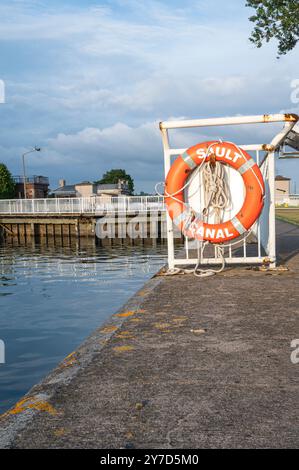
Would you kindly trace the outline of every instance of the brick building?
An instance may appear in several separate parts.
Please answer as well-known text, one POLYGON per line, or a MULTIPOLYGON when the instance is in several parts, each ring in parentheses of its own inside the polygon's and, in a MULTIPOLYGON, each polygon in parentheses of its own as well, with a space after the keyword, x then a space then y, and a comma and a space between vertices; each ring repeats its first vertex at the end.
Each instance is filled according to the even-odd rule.
MULTIPOLYGON (((47 198, 49 189, 49 178, 42 176, 30 176, 26 178, 26 195, 27 199, 42 198, 47 198)), ((17 198, 24 199, 24 176, 17 176, 13 178, 16 185, 15 193, 17 198)))

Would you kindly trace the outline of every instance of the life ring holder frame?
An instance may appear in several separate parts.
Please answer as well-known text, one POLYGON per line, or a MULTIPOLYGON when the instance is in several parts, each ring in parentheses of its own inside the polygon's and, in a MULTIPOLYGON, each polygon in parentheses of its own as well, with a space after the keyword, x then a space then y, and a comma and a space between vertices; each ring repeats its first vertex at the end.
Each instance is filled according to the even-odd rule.
MULTIPOLYGON (((240 144, 241 148, 246 151, 255 152, 257 163, 261 169, 266 185, 266 194, 265 205, 262 216, 259 220, 258 229, 256 233, 258 244, 256 253, 252 255, 248 254, 245 241, 242 254, 236 256, 229 250, 226 260, 226 265, 245 264, 257 265, 266 264, 273 269, 276 265, 276 242, 275 219, 275 154, 298 121, 299 116, 292 114, 263 114, 264 115, 226 117, 172 121, 164 121, 159 123, 162 139, 164 158, 164 172, 166 177, 171 166, 173 156, 177 156, 184 152, 186 148, 171 146, 169 135, 172 130, 192 128, 202 132, 202 128, 215 127, 214 135, 220 132, 215 129, 219 126, 236 126, 240 129, 257 124, 261 126, 268 125, 272 123, 282 123, 281 129, 273 132, 273 137, 266 143, 240 144), (265 151, 265 155, 260 154, 265 151)), ((169 269, 186 265, 187 266, 195 265, 198 260, 191 255, 188 238, 185 238, 184 250, 175 251, 175 238, 182 236, 174 230, 174 224, 167 212, 166 217, 166 230, 168 253, 168 265, 169 269)), ((201 265, 211 265, 220 263, 216 255, 201 258, 201 265)))

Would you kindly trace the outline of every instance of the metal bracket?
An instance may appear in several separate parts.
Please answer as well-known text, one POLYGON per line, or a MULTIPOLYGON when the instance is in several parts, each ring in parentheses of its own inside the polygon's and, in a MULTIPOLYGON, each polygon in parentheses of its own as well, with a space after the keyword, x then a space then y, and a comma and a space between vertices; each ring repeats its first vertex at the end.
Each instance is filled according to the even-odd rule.
POLYGON ((279 159, 290 159, 299 158, 299 129, 297 128, 293 128, 287 135, 283 142, 283 144, 280 149, 279 154, 279 159), (286 147, 290 147, 295 151, 288 152, 286 151, 286 147))

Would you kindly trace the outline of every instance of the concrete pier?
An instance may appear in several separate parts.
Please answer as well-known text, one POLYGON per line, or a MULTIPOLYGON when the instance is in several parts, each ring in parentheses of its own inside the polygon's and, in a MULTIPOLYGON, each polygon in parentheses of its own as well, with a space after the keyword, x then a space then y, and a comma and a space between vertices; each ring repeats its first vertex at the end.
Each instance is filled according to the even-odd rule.
POLYGON ((18 448, 267 448, 290 448, 299 446, 298 404, 299 388, 299 365, 291 361, 291 341, 299 337, 299 227, 278 221, 278 248, 281 262, 288 265, 289 271, 259 271, 242 267, 231 268, 214 277, 199 279, 190 274, 171 277, 156 276, 104 325, 92 334, 81 347, 72 353, 40 384, 34 387, 27 396, 0 418, 0 446, 18 448))

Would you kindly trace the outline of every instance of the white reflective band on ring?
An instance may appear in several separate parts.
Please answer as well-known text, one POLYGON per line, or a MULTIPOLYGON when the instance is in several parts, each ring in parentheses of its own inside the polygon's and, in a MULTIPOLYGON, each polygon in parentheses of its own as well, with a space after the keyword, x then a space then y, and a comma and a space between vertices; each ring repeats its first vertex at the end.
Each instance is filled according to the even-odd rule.
POLYGON ((237 217, 234 217, 231 221, 231 222, 234 227, 239 233, 240 235, 246 232, 247 231, 245 227, 242 224, 237 217))
POLYGON ((255 165, 255 163, 253 159, 249 159, 251 160, 248 160, 242 165, 238 168, 238 170, 240 174, 244 174, 245 172, 255 165))
POLYGON ((191 157, 187 152, 183 152, 185 153, 181 154, 182 159, 184 160, 186 164, 191 168, 189 169, 193 169, 196 168, 197 165, 196 164, 191 157))
POLYGON ((175 218, 173 220, 174 224, 178 226, 179 224, 187 219, 189 215, 189 212, 187 211, 185 211, 183 212, 175 218))

